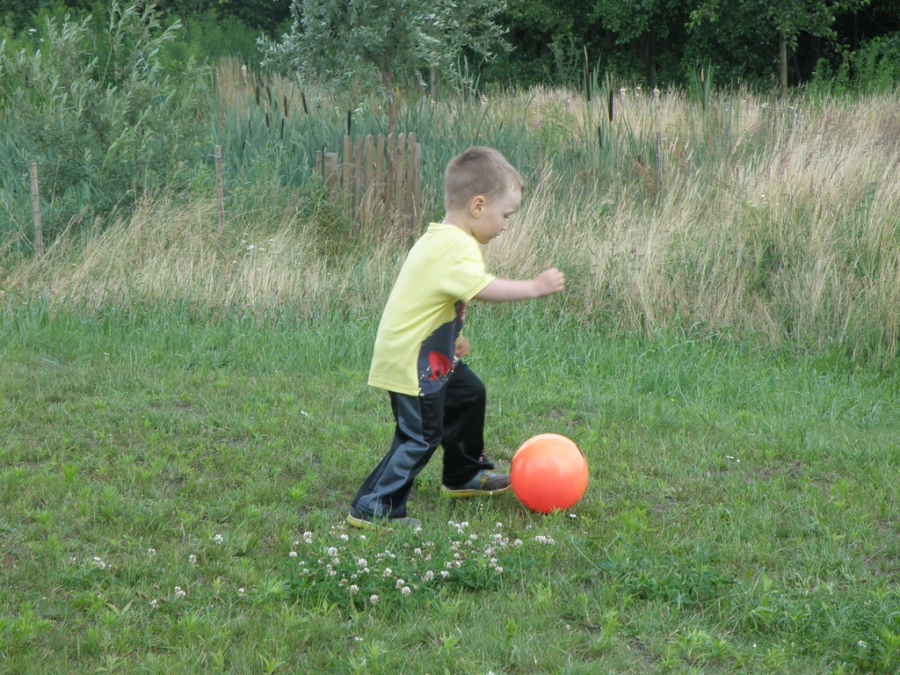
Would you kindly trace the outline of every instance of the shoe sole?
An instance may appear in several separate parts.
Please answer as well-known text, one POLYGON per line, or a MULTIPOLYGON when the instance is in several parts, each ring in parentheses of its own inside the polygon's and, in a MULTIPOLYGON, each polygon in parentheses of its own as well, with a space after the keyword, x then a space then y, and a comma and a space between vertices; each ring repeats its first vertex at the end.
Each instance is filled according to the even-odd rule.
POLYGON ((351 526, 360 529, 373 529, 376 527, 375 523, 358 518, 353 517, 352 515, 347 515, 346 522, 351 526))
POLYGON ((414 528, 421 527, 421 521, 412 518, 396 519, 385 519, 375 522, 356 517, 348 514, 346 521, 349 526, 361 529, 374 529, 383 526, 395 526, 410 527, 414 528))
POLYGON ((482 496, 488 496, 488 497, 505 493, 511 489, 511 484, 505 487, 492 490, 486 490, 474 488, 470 488, 452 489, 445 486, 441 486, 441 493, 452 499, 482 496))

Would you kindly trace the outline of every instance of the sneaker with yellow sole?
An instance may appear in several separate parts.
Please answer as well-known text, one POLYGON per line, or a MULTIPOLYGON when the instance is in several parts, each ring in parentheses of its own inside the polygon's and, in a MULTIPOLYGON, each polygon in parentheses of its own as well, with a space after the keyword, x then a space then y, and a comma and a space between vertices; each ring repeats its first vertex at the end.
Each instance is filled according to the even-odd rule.
POLYGON ((501 474, 486 470, 482 470, 466 483, 456 486, 441 485, 441 493, 452 498, 460 498, 482 496, 491 496, 507 492, 511 486, 508 474, 501 474))

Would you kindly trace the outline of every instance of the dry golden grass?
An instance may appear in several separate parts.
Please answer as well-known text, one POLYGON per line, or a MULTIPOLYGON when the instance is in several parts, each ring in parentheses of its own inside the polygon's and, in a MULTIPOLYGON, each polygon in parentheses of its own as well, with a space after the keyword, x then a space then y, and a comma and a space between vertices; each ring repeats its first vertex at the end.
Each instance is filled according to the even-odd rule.
MULTIPOLYGON (((632 128, 668 121, 664 172, 650 172, 649 183, 624 174, 591 184, 577 184, 549 163, 542 184, 531 189, 510 230, 485 249, 490 269, 506 277, 529 277, 552 265, 563 267, 570 279, 566 308, 585 317, 612 316, 620 327, 650 331, 672 325, 758 334, 767 344, 844 345, 849 352, 882 359, 896 356, 900 334, 900 153, 900 121, 896 96, 811 104, 772 104, 743 95, 740 132, 729 135, 730 146, 700 158, 706 124, 718 128, 722 119, 711 114, 704 123, 682 94, 670 93, 656 102, 631 99, 622 106, 632 128)), ((271 213, 230 212, 225 239, 217 241, 214 203, 205 199, 186 204, 163 199, 145 203, 129 218, 86 240, 57 242, 43 267, 31 261, 0 273, 0 289, 27 287, 90 306, 178 300, 207 307, 348 306, 378 312, 403 257, 405 239, 396 232, 371 233, 342 246, 323 246, 322 224, 315 217, 305 223, 273 197, 271 213)), ((537 90, 490 102, 495 114, 515 114, 527 100, 533 105, 570 100, 571 115, 589 115, 583 101, 566 91, 537 90)))

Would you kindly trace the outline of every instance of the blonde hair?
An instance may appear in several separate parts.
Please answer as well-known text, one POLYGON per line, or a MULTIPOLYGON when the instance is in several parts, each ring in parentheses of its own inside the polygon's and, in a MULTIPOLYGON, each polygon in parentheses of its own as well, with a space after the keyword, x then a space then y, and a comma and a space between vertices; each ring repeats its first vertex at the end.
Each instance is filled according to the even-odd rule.
POLYGON ((524 182, 520 174, 501 153, 491 148, 476 146, 468 149, 449 162, 445 174, 445 207, 448 211, 454 208, 463 208, 473 197, 481 195, 489 199, 497 196, 512 188, 524 189, 524 182))

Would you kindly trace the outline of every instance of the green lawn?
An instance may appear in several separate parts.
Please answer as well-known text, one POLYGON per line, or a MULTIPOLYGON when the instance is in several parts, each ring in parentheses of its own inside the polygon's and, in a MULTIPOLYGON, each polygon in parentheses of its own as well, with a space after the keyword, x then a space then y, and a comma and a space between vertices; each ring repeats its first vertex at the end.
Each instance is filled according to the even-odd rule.
POLYGON ((0 311, 0 672, 9 673, 563 673, 775 673, 898 672, 900 665, 900 373, 863 368, 834 357, 779 354, 721 336, 665 334, 649 338, 608 333, 535 304, 514 308, 475 306, 470 309, 471 365, 489 387, 488 450, 506 468, 516 446, 535 433, 559 432, 579 443, 592 469, 588 493, 569 513, 541 516, 527 512, 511 493, 489 501, 447 501, 440 496, 438 458, 421 474, 409 511, 425 523, 421 531, 350 532, 342 520, 356 487, 387 449, 392 430, 386 394, 366 386, 368 356, 378 318, 320 313, 304 324, 287 311, 262 317, 193 318, 181 308, 161 307, 141 313, 57 311, 33 301, 0 311))

